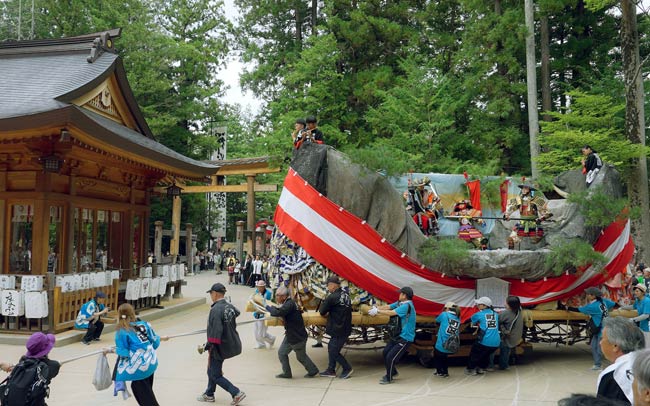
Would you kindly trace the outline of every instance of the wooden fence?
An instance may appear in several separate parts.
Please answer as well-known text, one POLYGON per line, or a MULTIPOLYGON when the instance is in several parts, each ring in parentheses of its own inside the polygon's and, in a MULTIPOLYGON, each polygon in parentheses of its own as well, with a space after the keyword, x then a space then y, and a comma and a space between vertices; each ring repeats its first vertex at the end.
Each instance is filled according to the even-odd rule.
POLYGON ((55 287, 53 293, 53 308, 51 312, 53 329, 49 329, 57 333, 74 327, 75 320, 80 309, 83 304, 94 298, 97 291, 101 291, 106 294, 105 305, 112 310, 117 310, 118 304, 118 297, 120 282, 118 279, 114 279, 111 286, 79 290, 70 292, 62 292, 60 287, 55 287))

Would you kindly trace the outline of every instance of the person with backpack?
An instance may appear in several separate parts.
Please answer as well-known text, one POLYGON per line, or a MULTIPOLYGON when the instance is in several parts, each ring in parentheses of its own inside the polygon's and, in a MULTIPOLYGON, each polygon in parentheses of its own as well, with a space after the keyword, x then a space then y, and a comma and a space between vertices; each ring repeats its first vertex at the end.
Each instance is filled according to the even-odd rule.
POLYGON ((240 311, 234 306, 225 300, 226 287, 220 283, 214 283, 206 293, 210 293, 212 304, 208 319, 207 334, 207 341, 205 348, 208 352, 209 359, 207 372, 208 376, 208 385, 205 391, 196 399, 200 402, 215 402, 214 394, 217 384, 232 396, 231 406, 239 405, 246 396, 246 394, 230 382, 223 374, 223 361, 240 354, 242 350, 241 340, 236 330, 236 318, 240 315, 240 311))
POLYGON ((447 302, 441 313, 436 319, 438 326, 438 331, 436 341, 434 348, 434 364, 436 368, 436 376, 447 378, 449 377, 448 370, 448 355, 458 352, 460 344, 460 311, 457 305, 453 302, 447 302))
POLYGON ((602 320, 609 315, 609 311, 615 307, 616 303, 606 298, 602 298, 602 293, 600 289, 596 287, 590 287, 584 290, 588 303, 580 307, 567 307, 558 301, 558 309, 582 313, 590 316, 588 323, 588 332, 591 336, 591 347, 594 364, 591 369, 595 371, 602 371, 602 352, 599 343, 602 337, 602 320))
POLYGON ((115 382, 122 382, 131 381, 131 388, 134 396, 139 405, 155 406, 159 405, 153 391, 154 374, 158 365, 156 351, 161 341, 168 341, 168 336, 161 337, 156 334, 149 323, 137 319, 132 305, 125 303, 118 307, 118 324, 115 336, 115 348, 103 352, 115 352, 118 356, 115 377, 115 382))
MULTIPOLYGON (((501 338, 498 361, 500 370, 508 370, 511 351, 517 347, 522 339, 523 333, 523 317, 521 313, 521 306, 520 299, 516 296, 508 296, 506 300, 506 309, 499 314, 499 327, 501 338)), ((494 353, 491 353, 488 371, 494 371, 494 353)))
POLYGON ((100 341, 100 337, 104 327, 104 324, 101 320, 101 316, 106 314, 110 309, 103 304, 106 297, 105 292, 97 291, 94 298, 82 305, 75 321, 75 329, 88 329, 85 335, 82 339, 83 344, 88 345, 93 341, 100 341))
POLYGON ((320 377, 332 378, 336 377, 336 364, 339 363, 343 367, 339 379, 347 379, 351 377, 353 370, 351 366, 341 353, 341 351, 352 331, 352 307, 350 297, 347 291, 341 289, 341 282, 337 275, 327 278, 327 289, 329 294, 321 303, 319 309, 320 316, 327 317, 326 332, 330 337, 328 345, 328 364, 327 369, 319 373, 320 377))
POLYGON ((45 400, 49 395, 49 385, 52 379, 58 375, 60 368, 60 362, 48 359, 48 354, 54 346, 55 338, 54 334, 45 334, 40 331, 31 335, 26 344, 27 352, 11 370, 10 374, 0 386, 0 406, 16 406, 20 405, 37 406, 46 406, 45 400))
POLYGON ((374 307, 367 313, 371 316, 382 314, 390 316, 397 316, 401 328, 398 336, 392 338, 383 351, 383 356, 386 369, 386 375, 382 377, 379 383, 383 385, 392 383, 394 378, 398 373, 395 366, 406 352, 415 339, 416 313, 412 300, 414 295, 412 288, 408 287, 402 287, 399 291, 399 296, 398 301, 391 304, 378 307, 374 307))
POLYGON ((475 300, 476 305, 479 310, 471 316, 471 323, 477 330, 478 337, 472 346, 468 361, 468 365, 465 371, 466 375, 474 376, 479 374, 483 374, 488 366, 490 355, 499 348, 501 342, 498 324, 499 317, 492 307, 492 302, 490 298, 486 297, 481 297, 475 300))

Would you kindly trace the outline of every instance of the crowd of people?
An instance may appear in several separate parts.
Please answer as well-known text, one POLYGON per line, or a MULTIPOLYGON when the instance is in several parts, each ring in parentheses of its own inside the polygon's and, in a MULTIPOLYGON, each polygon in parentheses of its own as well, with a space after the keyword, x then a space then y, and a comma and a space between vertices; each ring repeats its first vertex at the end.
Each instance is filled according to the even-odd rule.
MULTIPOLYGON (((650 405, 650 350, 645 350, 648 322, 646 283, 638 280, 634 288, 635 301, 631 307, 640 311, 636 318, 612 317, 609 313, 616 303, 604 297, 599 289, 592 287, 584 290, 588 303, 579 307, 558 305, 564 309, 588 314, 595 370, 599 371, 596 395, 574 395, 559 402, 563 405, 592 404, 619 404, 650 405), (602 357, 611 363, 602 369, 602 357)), ((349 295, 337 275, 327 278, 327 295, 318 308, 320 315, 327 318, 326 333, 329 337, 327 365, 321 371, 307 354, 306 345, 308 337, 300 307, 293 299, 289 287, 282 285, 273 294, 262 277, 256 280, 254 294, 263 298, 264 306, 259 306, 254 313, 256 348, 272 348, 277 338, 268 333, 264 320, 268 315, 283 318, 285 335, 278 349, 281 371, 275 378, 282 379, 294 378, 288 354, 295 352, 297 359, 306 371, 305 378, 319 377, 346 379, 353 377, 353 367, 341 352, 352 332, 352 306, 349 295)), ((126 382, 131 382, 131 389, 139 405, 158 405, 153 388, 154 374, 158 365, 156 348, 170 337, 159 337, 150 324, 138 319, 131 304, 122 304, 119 308, 115 347, 104 351, 118 354, 113 375, 116 391, 126 391, 126 382)), ((469 320, 476 336, 468 357, 465 374, 471 376, 481 375, 496 369, 507 370, 512 362, 513 349, 521 342, 524 328, 521 303, 517 296, 509 296, 505 301, 505 309, 498 311, 489 297, 475 299, 476 310, 469 320)), ((214 402, 217 385, 230 394, 232 405, 238 405, 247 396, 223 375, 224 361, 240 354, 243 349, 236 328, 240 311, 225 298, 227 288, 221 283, 215 283, 208 289, 212 302, 207 324, 207 341, 203 348, 209 355, 207 388, 197 399, 202 402, 214 402)), ((415 340, 416 328, 416 309, 413 302, 414 290, 407 285, 397 291, 398 299, 395 303, 370 307, 366 314, 372 318, 382 314, 400 321, 391 325, 390 337, 383 351, 385 373, 378 383, 390 385, 399 374, 397 366, 415 340)), ((21 376, 36 376, 44 386, 39 393, 47 393, 47 385, 59 372, 60 364, 47 358, 54 343, 54 336, 38 332, 32 335, 27 343, 27 354, 15 365, 0 362, 0 369, 15 375, 17 370, 26 371, 41 366, 41 376, 22 372, 21 376)), ((435 376, 449 378, 448 357, 459 350, 461 329, 460 307, 448 301, 437 318, 438 331, 434 349, 435 376)), ((96 323, 103 308, 102 297, 98 294, 87 306, 95 309, 83 320, 96 323)), ((17 390, 9 378, 2 392, 16 397, 17 390)), ((89 339, 96 339, 99 328, 95 328, 89 339)))

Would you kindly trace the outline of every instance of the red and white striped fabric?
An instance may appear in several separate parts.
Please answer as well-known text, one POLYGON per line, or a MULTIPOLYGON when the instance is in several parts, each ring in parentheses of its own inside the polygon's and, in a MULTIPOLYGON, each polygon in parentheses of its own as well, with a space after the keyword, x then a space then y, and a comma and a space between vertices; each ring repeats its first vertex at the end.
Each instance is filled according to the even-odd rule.
MULTIPOLYGON (((387 241, 365 222, 328 199, 313 188, 292 169, 290 169, 275 213, 274 221, 281 231, 302 247, 319 262, 339 275, 382 300, 393 301, 397 299, 399 287, 411 286, 415 292, 414 302, 419 315, 437 315, 447 301, 453 301, 461 307, 465 317, 473 312, 476 280, 471 278, 448 277, 415 262, 387 241)), ((595 250, 603 253, 609 260, 603 272, 589 268, 579 275, 565 275, 532 282, 513 279, 503 279, 511 283, 510 294, 519 296, 523 304, 535 304, 569 297, 581 292, 585 288, 601 284, 624 269, 631 258, 634 248, 630 236, 629 220, 608 226, 594 246, 595 250)))

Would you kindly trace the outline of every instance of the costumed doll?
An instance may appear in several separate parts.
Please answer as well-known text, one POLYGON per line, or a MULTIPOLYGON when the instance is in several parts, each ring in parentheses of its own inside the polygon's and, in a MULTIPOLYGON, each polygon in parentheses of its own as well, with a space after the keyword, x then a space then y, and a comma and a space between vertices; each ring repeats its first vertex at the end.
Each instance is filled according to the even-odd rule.
POLYGON ((476 228, 475 224, 485 225, 484 220, 480 218, 475 218, 483 215, 481 210, 474 209, 469 200, 463 200, 456 203, 448 217, 458 218, 460 225, 458 232, 458 238, 471 243, 477 248, 484 250, 487 249, 487 240, 480 231, 476 228))
POLYGON ((440 199, 430 186, 431 182, 427 176, 416 181, 414 185, 409 184, 408 188, 407 203, 407 208, 412 214, 413 219, 424 235, 429 236, 437 234, 439 230, 438 225, 438 216, 436 212, 436 205, 439 203, 440 199))
POLYGON ((532 185, 526 184, 521 184, 517 186, 521 189, 519 196, 511 200, 504 216, 504 220, 509 220, 512 213, 518 210, 520 214, 520 220, 515 226, 508 240, 508 245, 509 249, 514 249, 515 244, 522 238, 531 238, 532 243, 538 243, 544 237, 544 231, 540 224, 552 216, 548 211, 546 198, 533 193, 537 190, 532 185))

